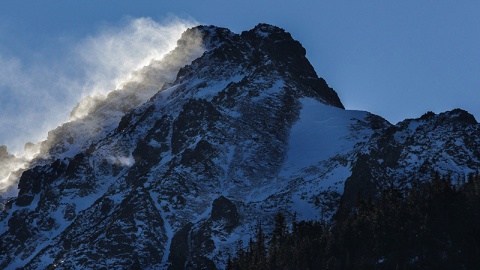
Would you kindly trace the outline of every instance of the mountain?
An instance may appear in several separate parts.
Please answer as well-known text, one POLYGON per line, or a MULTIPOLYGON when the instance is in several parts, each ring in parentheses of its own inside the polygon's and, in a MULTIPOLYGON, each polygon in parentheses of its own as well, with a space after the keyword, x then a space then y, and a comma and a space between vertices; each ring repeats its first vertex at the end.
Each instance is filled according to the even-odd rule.
POLYGON ((39 154, 20 175, 18 197, 5 203, 5 211, 0 213, 0 268, 11 269, 18 267, 29 269, 51 268, 205 269, 224 267, 228 256, 242 242, 247 243, 258 224, 269 220, 279 211, 297 215, 299 219, 328 219, 336 212, 340 201, 353 200, 357 194, 374 194, 383 184, 408 184, 412 181, 427 181, 434 170, 460 178, 478 168, 480 163, 479 125, 472 115, 459 109, 437 115, 431 113, 393 125, 382 118, 368 112, 345 110, 335 91, 317 74, 305 56, 306 50, 284 30, 267 24, 260 24, 251 30, 236 34, 227 29, 213 26, 200 26, 189 29, 183 34, 174 50, 163 59, 153 62, 136 73, 135 80, 114 91, 104 99, 86 98, 72 111, 72 120, 49 133, 46 141, 33 146, 39 154))

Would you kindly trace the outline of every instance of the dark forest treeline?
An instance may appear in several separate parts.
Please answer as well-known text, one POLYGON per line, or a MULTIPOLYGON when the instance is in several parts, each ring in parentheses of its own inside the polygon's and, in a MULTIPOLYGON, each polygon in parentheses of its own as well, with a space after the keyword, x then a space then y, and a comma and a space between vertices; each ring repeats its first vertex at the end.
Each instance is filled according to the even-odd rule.
POLYGON ((273 232, 266 237, 260 225, 255 236, 255 240, 251 240, 246 249, 239 249, 233 258, 228 261, 227 270, 248 269, 480 269, 480 177, 478 173, 469 175, 467 182, 453 184, 450 177, 440 177, 437 173, 430 182, 405 188, 389 187, 382 190, 376 198, 358 198, 350 209, 341 209, 330 222, 308 221, 293 222, 289 227, 283 213, 278 213, 275 218, 273 232))

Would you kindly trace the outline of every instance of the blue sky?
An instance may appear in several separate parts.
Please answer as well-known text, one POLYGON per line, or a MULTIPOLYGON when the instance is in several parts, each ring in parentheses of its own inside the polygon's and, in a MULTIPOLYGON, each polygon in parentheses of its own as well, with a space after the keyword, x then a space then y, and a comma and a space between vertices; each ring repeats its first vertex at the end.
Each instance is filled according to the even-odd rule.
POLYGON ((34 140, 46 135, 37 133, 53 126, 70 112, 56 109, 58 104, 70 104, 77 95, 70 90, 60 88, 78 82, 71 78, 86 77, 85 65, 80 68, 74 53, 91 38, 124 29, 133 18, 149 17, 161 24, 167 23, 175 17, 204 24, 212 24, 229 28, 235 32, 247 30, 262 22, 278 25, 288 31, 307 49, 307 56, 318 73, 336 90, 347 109, 367 110, 382 116, 393 123, 407 118, 418 117, 427 111, 440 112, 458 107, 468 110, 480 120, 480 15, 480 1, 415 1, 411 0, 395 1, 294 1, 137 1, 70 1, 50 0, 46 1, 0 1, 0 66, 0 125, 0 145, 7 144, 10 148, 17 149, 19 141, 27 139, 34 140), (61 85, 58 80, 61 76, 66 78, 61 85))

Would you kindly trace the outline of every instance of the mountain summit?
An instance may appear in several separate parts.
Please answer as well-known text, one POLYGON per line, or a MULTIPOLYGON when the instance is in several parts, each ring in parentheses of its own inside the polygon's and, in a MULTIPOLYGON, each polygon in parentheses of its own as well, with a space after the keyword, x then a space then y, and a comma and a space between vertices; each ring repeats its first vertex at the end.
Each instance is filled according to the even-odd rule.
POLYGON ((268 220, 279 211, 296 214, 299 219, 329 218, 336 210, 341 200, 351 200, 356 192, 374 193, 383 176, 399 176, 400 182, 408 181, 417 169, 424 173, 415 174, 415 181, 425 181, 434 170, 461 176, 478 168, 480 160, 479 124, 467 112, 456 110, 438 115, 430 114, 394 125, 368 112, 345 110, 335 91, 317 74, 305 56, 306 50, 283 29, 265 24, 260 24, 251 30, 236 34, 227 29, 213 26, 199 26, 187 30, 179 40, 175 49, 163 59, 152 63, 136 73, 138 79, 113 92, 104 100, 86 100, 77 107, 72 121, 50 132, 47 140, 38 145, 40 153, 20 177, 18 197, 8 202, 0 216, 0 268, 40 269, 44 268, 186 269, 208 269, 224 266, 229 253, 233 252, 240 241, 247 243, 257 225, 268 220))

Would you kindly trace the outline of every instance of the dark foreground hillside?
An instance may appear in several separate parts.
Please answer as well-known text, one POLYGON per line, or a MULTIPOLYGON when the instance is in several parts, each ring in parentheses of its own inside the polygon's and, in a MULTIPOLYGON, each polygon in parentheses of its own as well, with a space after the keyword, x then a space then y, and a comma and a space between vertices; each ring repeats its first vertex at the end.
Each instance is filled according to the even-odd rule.
POLYGON ((249 269, 480 269, 480 177, 477 173, 469 175, 467 182, 455 182, 449 176, 441 177, 436 173, 431 182, 422 185, 402 188, 391 186, 382 190, 378 198, 358 198, 351 209, 341 208, 332 221, 295 221, 288 227, 284 214, 278 213, 274 220, 274 229, 271 235, 265 235, 260 224, 254 239, 248 243, 247 249, 239 249, 233 258, 229 260, 226 270, 249 269))

